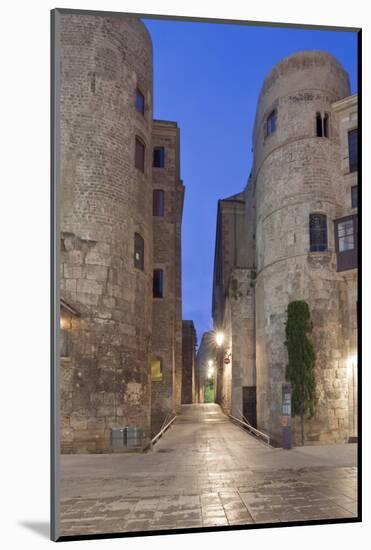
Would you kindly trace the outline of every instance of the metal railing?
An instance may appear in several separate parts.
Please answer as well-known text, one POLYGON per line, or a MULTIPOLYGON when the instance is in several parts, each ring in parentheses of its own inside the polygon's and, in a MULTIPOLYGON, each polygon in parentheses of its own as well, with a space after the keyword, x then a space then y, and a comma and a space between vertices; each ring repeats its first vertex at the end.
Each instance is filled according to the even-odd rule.
POLYGON ((232 415, 228 415, 230 419, 240 424, 245 428, 252 432, 256 437, 260 437, 261 438, 265 441, 268 446, 270 446, 270 436, 259 430, 253 427, 240 411, 238 411, 241 416, 244 419, 242 420, 232 415))
POLYGON ((165 418, 165 419, 160 430, 156 435, 151 441, 151 446, 153 446, 157 441, 173 423, 177 417, 175 414, 170 420, 168 419, 172 416, 169 413, 165 418))

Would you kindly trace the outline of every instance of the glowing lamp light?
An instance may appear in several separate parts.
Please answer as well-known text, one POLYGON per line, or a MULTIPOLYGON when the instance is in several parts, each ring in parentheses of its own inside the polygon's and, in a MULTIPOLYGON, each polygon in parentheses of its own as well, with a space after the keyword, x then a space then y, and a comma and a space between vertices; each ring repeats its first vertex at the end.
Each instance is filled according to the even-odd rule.
POLYGON ((222 345, 224 341, 224 333, 219 331, 219 332, 216 333, 215 338, 216 343, 218 347, 222 346, 222 345))
POLYGON ((60 319, 60 327, 62 330, 66 330, 69 329, 71 324, 70 319, 64 316, 61 316, 60 319))
POLYGON ((208 370, 208 374, 207 375, 209 379, 211 379, 214 373, 214 369, 213 366, 209 366, 208 370))
POLYGON ((354 354, 349 356, 348 357, 346 363, 348 371, 351 372, 354 366, 355 367, 357 363, 357 358, 356 354, 354 354))
POLYGON ((210 369, 213 365, 213 360, 208 360, 208 365, 210 369))

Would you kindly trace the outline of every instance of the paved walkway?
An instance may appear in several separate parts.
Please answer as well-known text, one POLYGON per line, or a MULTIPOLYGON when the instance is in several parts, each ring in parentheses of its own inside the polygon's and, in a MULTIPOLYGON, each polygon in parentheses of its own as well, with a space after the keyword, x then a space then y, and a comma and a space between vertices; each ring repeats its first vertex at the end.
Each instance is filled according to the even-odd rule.
POLYGON ((321 446, 298 448, 288 451, 270 448, 249 435, 227 419, 215 404, 183 406, 183 413, 150 452, 142 455, 63 455, 61 461, 61 535, 68 535, 230 525, 266 522, 353 517, 357 514, 356 491, 356 445, 321 446))

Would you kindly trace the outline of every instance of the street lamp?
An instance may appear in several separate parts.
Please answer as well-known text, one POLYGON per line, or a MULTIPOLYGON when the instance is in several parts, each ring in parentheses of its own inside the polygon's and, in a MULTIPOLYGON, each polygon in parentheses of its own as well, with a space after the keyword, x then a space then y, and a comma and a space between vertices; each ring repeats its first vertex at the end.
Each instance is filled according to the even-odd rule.
POLYGON ((217 347, 221 347, 223 345, 224 339, 225 337, 223 332, 219 331, 218 331, 215 336, 215 340, 217 347))

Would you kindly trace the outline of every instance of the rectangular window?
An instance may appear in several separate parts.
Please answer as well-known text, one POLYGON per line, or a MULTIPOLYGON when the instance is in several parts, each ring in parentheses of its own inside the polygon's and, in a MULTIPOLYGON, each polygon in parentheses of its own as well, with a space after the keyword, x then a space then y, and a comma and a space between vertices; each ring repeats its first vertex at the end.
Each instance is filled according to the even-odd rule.
POLYGON ((165 148, 163 147, 154 147, 153 154, 153 166, 156 167, 160 168, 164 168, 165 160, 165 148))
POLYGON ((60 335, 60 353, 61 357, 69 357, 70 355, 70 334, 68 330, 62 329, 61 328, 60 335))
POLYGON ((322 214, 310 214, 309 222, 310 240, 310 252, 321 252, 326 251, 328 246, 327 235, 327 220, 326 215, 322 214))
POLYGON ((137 233, 135 233, 134 242, 134 265, 137 269, 144 270, 144 241, 142 237, 137 233))
POLYGON ((163 296, 163 270, 157 269, 153 271, 153 297, 158 298, 162 298, 163 296))
POLYGON ((358 208, 358 186, 353 186, 351 189, 351 207, 354 208, 358 208))
POLYGON ((266 134, 267 136, 273 133, 276 129, 276 110, 275 110, 271 112, 267 119, 266 126, 266 134))
POLYGON ((349 159, 349 170, 350 172, 357 171, 358 165, 358 131, 359 130, 355 129, 348 132, 348 137, 349 159))
POLYGON ((355 215, 335 220, 335 241, 337 256, 337 270, 342 271, 357 268, 357 216, 355 215))
POLYGON ((135 96, 135 105, 136 111, 144 115, 145 100, 144 96, 140 91, 139 89, 136 89, 135 96))
POLYGON ((139 170, 144 173, 145 161, 145 146, 144 144, 140 139, 136 137, 135 142, 135 167, 139 170))
POLYGON ((338 223, 338 244, 339 252, 343 252, 345 251, 354 249, 354 235, 353 220, 349 219, 338 223))
POLYGON ((164 215, 164 191, 162 190, 154 190, 153 193, 153 216, 158 216, 163 217, 164 215))

